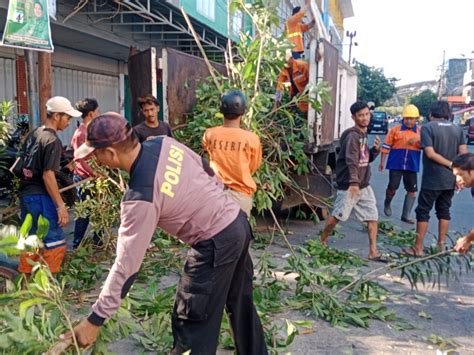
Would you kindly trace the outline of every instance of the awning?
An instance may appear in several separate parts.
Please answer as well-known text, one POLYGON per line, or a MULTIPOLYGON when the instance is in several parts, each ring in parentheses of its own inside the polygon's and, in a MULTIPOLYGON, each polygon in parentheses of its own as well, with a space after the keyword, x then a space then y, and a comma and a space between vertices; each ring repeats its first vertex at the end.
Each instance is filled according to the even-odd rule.
MULTIPOLYGON (((124 0, 118 1, 106 0, 102 1, 96 0, 81 1, 78 5, 76 0, 66 0, 60 7, 59 19, 73 22, 104 32, 104 38, 109 34, 117 38, 121 38, 124 43, 136 43, 145 47, 155 47, 159 48, 170 47, 192 55, 201 55, 200 51, 189 28, 179 8, 168 2, 156 0, 124 0)), ((211 60, 223 60, 227 39, 224 35, 197 20, 192 17, 193 26, 204 50, 211 60)))

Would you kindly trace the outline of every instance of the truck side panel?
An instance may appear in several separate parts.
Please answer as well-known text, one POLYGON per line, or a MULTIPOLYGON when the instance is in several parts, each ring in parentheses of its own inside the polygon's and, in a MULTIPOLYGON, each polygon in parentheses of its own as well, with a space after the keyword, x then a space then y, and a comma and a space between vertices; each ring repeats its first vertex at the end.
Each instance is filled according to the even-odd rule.
MULTIPOLYGON (((166 106, 164 106, 165 121, 168 121, 173 127, 182 124, 186 122, 186 115, 192 112, 196 101, 195 92, 197 84, 205 78, 210 76, 209 70, 203 59, 169 48, 163 48, 162 58, 164 102, 166 106)), ((222 73, 226 73, 225 66, 219 64, 213 63, 214 68, 222 73)))
MULTIPOLYGON (((338 84, 338 75, 339 53, 337 49, 326 40, 322 40, 323 52, 323 75, 322 80, 328 83, 331 89, 330 91, 331 103, 324 103, 321 118, 321 139, 319 145, 324 146, 334 143, 334 132, 336 113, 336 107, 338 84)), ((320 65, 319 61, 318 65, 320 65)))

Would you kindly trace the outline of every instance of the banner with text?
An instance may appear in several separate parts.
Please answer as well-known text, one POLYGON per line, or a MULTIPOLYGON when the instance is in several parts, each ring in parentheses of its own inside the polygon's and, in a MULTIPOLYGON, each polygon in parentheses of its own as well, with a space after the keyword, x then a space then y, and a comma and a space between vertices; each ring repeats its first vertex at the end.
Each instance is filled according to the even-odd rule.
POLYGON ((2 41, 2 45, 27 49, 38 50, 52 52, 54 49, 51 37, 50 21, 48 14, 48 0, 9 0, 8 14, 2 41))

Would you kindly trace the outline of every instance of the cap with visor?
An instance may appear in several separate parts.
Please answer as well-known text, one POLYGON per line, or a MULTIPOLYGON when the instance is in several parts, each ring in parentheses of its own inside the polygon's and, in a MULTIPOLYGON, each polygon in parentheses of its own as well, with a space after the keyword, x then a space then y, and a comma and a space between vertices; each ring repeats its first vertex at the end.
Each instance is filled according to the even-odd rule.
POLYGON ((133 130, 127 120, 119 114, 114 112, 108 112, 101 115, 94 119, 87 127, 87 137, 86 142, 77 149, 74 154, 75 159, 82 159, 93 153, 95 149, 108 147, 124 141, 133 134, 133 130))

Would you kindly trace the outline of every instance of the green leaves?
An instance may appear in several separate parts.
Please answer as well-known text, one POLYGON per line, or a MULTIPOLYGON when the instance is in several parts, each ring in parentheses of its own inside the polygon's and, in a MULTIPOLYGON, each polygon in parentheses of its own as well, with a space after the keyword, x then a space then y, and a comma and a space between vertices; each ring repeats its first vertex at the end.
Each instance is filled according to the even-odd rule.
MULTIPOLYGON (((13 121, 16 114, 16 105, 13 101, 9 101, 3 100, 0 106, 0 146, 6 146, 7 139, 9 138, 14 129, 9 122, 13 121)), ((1 168, 7 168, 6 166, 1 168)), ((4 151, 1 152, 4 153, 4 151)), ((0 156, 1 158, 1 153, 0 156)))
POLYGON ((36 235, 28 236, 29 233, 33 226, 34 221, 31 214, 27 214, 23 223, 19 230, 16 226, 3 226, 0 230, 0 251, 8 256, 13 256, 18 255, 25 250, 30 250, 37 251, 42 245, 41 241, 47 234, 49 227, 49 223, 47 219, 40 215, 38 221, 38 225, 36 235))
POLYGON ((435 93, 428 89, 423 91, 419 94, 415 96, 414 96, 410 99, 410 103, 416 105, 419 110, 421 115, 425 117, 429 117, 429 108, 432 103, 437 100, 437 97, 435 93))
POLYGON ((464 272, 468 272, 471 268, 472 256, 469 254, 462 256, 456 253, 448 252, 438 252, 437 248, 431 247, 427 252, 425 257, 417 260, 398 253, 398 263, 401 265, 396 268, 401 269, 401 273, 400 278, 406 278, 409 282, 412 288, 417 289, 419 284, 425 286, 429 285, 433 288, 437 285, 440 290, 443 277, 448 286, 451 279, 458 280, 459 276, 464 272))
POLYGON ((0 252, 6 254, 4 255, 10 256, 19 255, 21 252, 17 245, 19 238, 20 237, 16 234, 12 235, 0 236, 0 252))
POLYGON ((40 297, 34 297, 36 298, 31 298, 22 302, 21 303, 19 309, 19 314, 21 318, 25 318, 26 312, 29 308, 37 304, 40 304, 48 302, 49 301, 45 299, 40 297))
POLYGON ((343 269, 346 269, 350 267, 355 267, 366 266, 367 262, 354 254, 346 251, 329 248, 321 244, 319 240, 310 239, 305 242, 305 248, 301 247, 300 249, 304 255, 307 255, 311 257, 310 265, 316 268, 329 265, 336 265, 343 269))
POLYGON ((47 291, 49 287, 48 277, 46 269, 42 268, 35 273, 34 278, 34 279, 36 286, 40 291, 47 292, 47 291))
POLYGON ((396 90, 395 84, 397 79, 391 78, 386 78, 382 68, 377 68, 368 66, 359 62, 357 62, 355 67, 358 75, 358 98, 365 101, 374 101, 376 106, 379 106, 389 99, 395 94, 396 90))
POLYGON ((379 231, 384 235, 383 238, 380 238, 381 243, 388 246, 396 246, 402 248, 408 248, 414 245, 416 237, 416 233, 414 229, 408 230, 401 230, 395 227, 392 222, 384 221, 379 221, 379 231))
POLYGON ((185 128, 176 132, 176 137, 199 154, 204 154, 200 143, 206 128, 222 124, 222 118, 216 115, 220 106, 220 91, 230 88, 240 89, 247 96, 247 110, 242 123, 243 127, 252 131, 259 136, 263 147, 263 164, 254 176, 257 186, 257 191, 254 196, 254 204, 259 212, 272 208, 276 201, 283 199, 287 190, 302 194, 302 189, 291 178, 292 174, 305 174, 310 171, 308 158, 304 151, 304 146, 308 136, 307 120, 304 115, 294 110, 291 106, 301 100, 309 100, 317 112, 321 111, 323 101, 329 100, 329 88, 323 83, 309 87, 297 98, 291 102, 288 93, 284 95, 281 106, 277 109, 273 109, 277 78, 285 63, 285 52, 291 45, 285 35, 274 37, 272 25, 278 22, 278 12, 279 0, 258 0, 251 3, 240 0, 235 0, 230 3, 231 11, 241 11, 250 18, 256 31, 255 37, 245 33, 240 33, 240 41, 233 49, 233 60, 226 63, 229 75, 220 77, 219 82, 223 83, 221 88, 217 88, 208 81, 201 81, 196 91, 196 105, 188 120, 185 128))
POLYGON ((46 237, 49 230, 49 222, 46 218, 41 215, 40 215, 38 219, 38 224, 36 233, 39 239, 42 240, 46 237))
POLYGON ((33 225, 33 220, 32 215, 28 213, 26 216, 24 221, 20 229, 20 235, 24 237, 26 237, 31 229, 33 225))
POLYGON ((418 312, 418 316, 422 318, 428 319, 432 319, 432 316, 424 311, 425 310, 422 310, 418 312))
POLYGON ((447 352, 445 353, 449 353, 455 350, 459 345, 455 340, 451 339, 446 339, 435 334, 431 334, 429 337, 425 338, 426 341, 437 346, 440 350, 445 351, 447 352))
MULTIPOLYGON (((118 227, 120 220, 120 208, 117 208, 120 204, 123 193, 125 189, 125 185, 128 180, 128 174, 118 170, 110 169, 102 165, 98 165, 96 161, 92 160, 89 164, 99 177, 84 186, 82 186, 90 191, 90 195, 85 201, 76 201, 74 208, 76 218, 83 218, 88 217, 90 222, 90 232, 97 236, 101 241, 105 248, 113 247, 114 237, 113 228, 118 227)), ((93 238, 84 238, 84 245, 93 238)))
POLYGON ((86 245, 77 249, 76 253, 71 257, 67 255, 63 263, 62 269, 59 278, 65 282, 69 288, 74 290, 83 291, 94 287, 106 272, 106 268, 95 255, 95 249, 90 245, 86 245))

